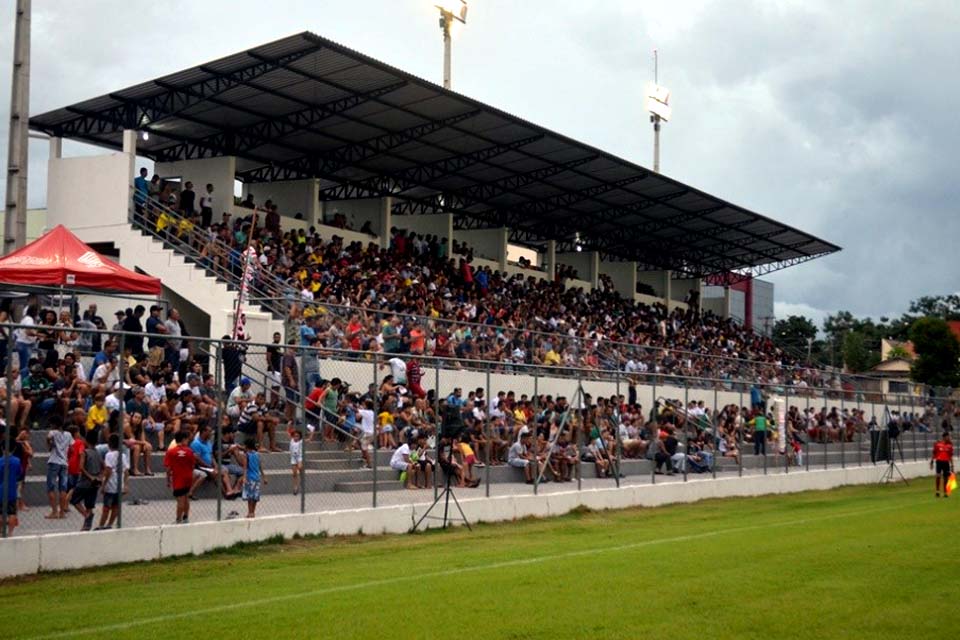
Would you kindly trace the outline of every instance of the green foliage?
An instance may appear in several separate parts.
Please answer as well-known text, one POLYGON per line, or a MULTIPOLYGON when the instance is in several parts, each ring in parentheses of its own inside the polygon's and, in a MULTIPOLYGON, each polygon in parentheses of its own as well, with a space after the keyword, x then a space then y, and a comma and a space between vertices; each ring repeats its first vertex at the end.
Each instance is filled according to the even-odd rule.
POLYGON ((866 371, 876 365, 880 359, 877 351, 868 348, 866 335, 858 331, 848 331, 843 338, 843 356, 846 367, 851 371, 855 373, 866 371))
POLYGON ((913 343, 917 357, 912 366, 912 376, 915 381, 935 386, 956 387, 960 382, 960 343, 950 330, 945 320, 933 317, 925 317, 914 322, 910 330, 910 338, 913 343))
POLYGON ((910 314, 921 317, 937 317, 946 320, 960 320, 960 295, 955 294, 943 296, 924 296, 912 302, 909 308, 910 314))
POLYGON ((912 357, 908 350, 901 345, 897 344, 889 349, 886 360, 901 359, 909 359, 912 357))

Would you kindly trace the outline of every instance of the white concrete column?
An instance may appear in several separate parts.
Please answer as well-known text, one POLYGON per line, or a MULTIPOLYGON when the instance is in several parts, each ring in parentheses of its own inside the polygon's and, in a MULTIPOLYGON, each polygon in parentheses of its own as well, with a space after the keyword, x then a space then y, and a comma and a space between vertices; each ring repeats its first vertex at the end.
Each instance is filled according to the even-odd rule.
POLYGON ((724 292, 723 315, 724 318, 729 318, 731 314, 732 303, 732 299, 731 288, 728 286, 724 286, 724 292))
POLYGON ((593 288, 596 289, 599 284, 600 262, 600 254, 596 250, 588 254, 588 267, 589 280, 593 288))
POLYGON ((547 241, 546 254, 544 265, 549 279, 551 282, 555 280, 556 270, 556 241, 551 239, 547 241))
POLYGON ((58 137, 51 137, 49 140, 49 159, 62 159, 62 138, 58 137))
POLYGON ((507 265, 508 253, 509 229, 505 227, 498 230, 500 237, 498 241, 499 246, 498 251, 498 256, 499 270, 505 273, 507 265))
POLYGON ((135 161, 136 161, 137 145, 138 132, 136 130, 124 129, 122 140, 123 148, 122 146, 123 153, 128 154, 130 168, 128 181, 131 187, 136 176, 135 161))
POLYGON ((672 299, 672 270, 663 270, 663 283, 664 303, 669 311, 672 299))
POLYGON ((390 230, 392 226, 392 211, 393 197, 385 197, 381 199, 379 212, 378 231, 381 248, 389 248, 391 239, 390 230))

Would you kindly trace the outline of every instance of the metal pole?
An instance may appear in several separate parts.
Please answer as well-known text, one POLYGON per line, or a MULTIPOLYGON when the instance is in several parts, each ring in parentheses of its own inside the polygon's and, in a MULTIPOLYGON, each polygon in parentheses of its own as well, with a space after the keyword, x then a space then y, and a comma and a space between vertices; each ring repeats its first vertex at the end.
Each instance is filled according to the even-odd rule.
MULTIPOLYGON (((824 469, 828 469, 828 439, 827 434, 821 434, 821 438, 823 446, 823 465, 824 469)), ((829 391, 825 388, 823 392, 824 394, 824 407, 829 409, 829 391)))
MULTIPOLYGON (((306 388, 306 358, 312 355, 308 353, 309 346, 301 349, 301 354, 299 370, 299 388, 301 411, 303 428, 305 431, 310 421, 307 411, 306 403, 308 390, 306 388)), ((300 473, 300 512, 305 514, 306 508, 305 464, 301 464, 300 473)), ((322 420, 323 415, 322 410, 315 407, 316 417, 316 427, 322 441, 323 437, 322 420)), ((306 447, 303 438, 301 438, 301 455, 306 447)), ((294 427, 299 426, 295 424, 294 427)))
POLYGON ((654 457, 650 458, 651 464, 651 484, 656 484, 656 465, 655 456, 657 452, 659 440, 659 430, 658 413, 656 409, 657 404, 656 385, 656 375, 652 375, 652 397, 651 412, 652 420, 650 421, 652 425, 648 447, 654 447, 654 457))
POLYGON ((492 460, 491 456, 492 440, 492 436, 490 426, 490 421, 489 408, 491 395, 490 380, 490 372, 488 368, 485 378, 485 391, 484 395, 487 406, 482 407, 484 418, 484 430, 486 442, 485 469, 484 468, 485 484, 485 496, 490 498, 490 469, 492 460))
POLYGON ((443 65, 443 85, 444 89, 451 89, 451 55, 452 43, 450 27, 451 27, 452 14, 441 10, 442 15, 441 20, 441 26, 443 33, 444 56, 443 65))
MULTIPOLYGON (((220 475, 225 473, 222 455, 222 423, 226 414, 225 407, 225 389, 222 378, 222 342, 218 341, 215 343, 214 356, 215 383, 217 390, 217 409, 215 419, 215 444, 214 453, 220 475)), ((222 490, 217 489, 216 518, 218 522, 222 519, 222 490)), ((221 475, 221 487, 223 483, 223 475, 221 475)))
POLYGON ((660 116, 653 116, 654 120, 654 164, 653 169, 655 173, 660 173, 660 132, 661 128, 660 121, 660 116))
POLYGON ((847 425, 848 422, 844 416, 845 402, 845 391, 841 383, 840 400, 840 415, 842 423, 842 428, 840 432, 840 436, 841 440, 840 444, 841 456, 841 468, 845 468, 845 448, 847 425))
POLYGON ((717 476, 717 455, 719 448, 717 438, 717 429, 718 411, 717 407, 718 401, 718 391, 715 385, 714 392, 714 397, 712 419, 712 430, 713 452, 712 476, 715 480, 717 476))
POLYGON ((31 0, 17 0, 12 74, 11 100, 7 165, 4 231, 4 246, 1 253, 6 254, 25 245, 26 240, 27 182, 28 175, 29 111, 31 12, 31 0))
POLYGON ((910 396, 911 412, 911 429, 913 441, 913 449, 914 461, 917 461, 917 433, 918 425, 914 403, 914 396, 912 392, 910 396))
MULTIPOLYGON (((682 467, 683 482, 687 482, 688 478, 687 470, 686 457, 688 453, 688 430, 690 419, 690 413, 688 409, 689 405, 689 391, 687 378, 683 378, 684 394, 684 399, 683 414, 684 418, 683 439, 683 444, 682 442, 684 457, 682 467)), ((672 466, 672 459, 670 463, 672 466)))
POLYGON ((117 511, 117 529, 122 528, 124 482, 124 451, 126 447, 124 436, 125 412, 125 399, 124 389, 126 370, 126 359, 124 355, 127 334, 120 334, 118 375, 119 409, 118 429, 119 441, 119 455, 117 469, 117 511))
MULTIPOLYGON (((439 404, 440 400, 440 367, 444 362, 439 359, 435 361, 434 410, 434 414, 437 420, 437 432, 434 437, 435 443, 435 453, 437 456, 436 464, 434 470, 433 486, 434 500, 436 500, 439 494, 438 484, 439 472, 439 445, 440 431, 442 428, 442 418, 440 414, 439 404)), ((376 381, 376 372, 374 378, 376 381)))
MULTIPOLYGON (((789 385, 784 384, 784 394, 783 409, 784 419, 783 442, 779 443, 783 450, 784 466, 785 475, 789 473, 789 457, 790 452, 788 447, 790 447, 788 423, 789 419, 789 385)), ((778 426, 778 436, 779 434, 779 424, 778 426)), ((777 418, 779 422, 779 416, 777 418)))
MULTIPOLYGON (((578 448, 581 454, 585 449, 585 445, 582 444, 583 441, 582 436, 585 429, 585 423, 584 412, 581 411, 577 430, 576 428, 578 448)), ((582 457, 581 455, 576 466, 577 478, 577 487, 578 491, 582 490, 582 457)), ((577 377, 577 392, 573 395, 576 400, 579 395, 579 401, 583 403, 583 398, 580 392, 582 388, 582 372, 578 368, 577 377)), ((568 411, 576 411, 572 404, 568 407, 568 411)))
MULTIPOLYGON (((380 429, 379 420, 379 410, 380 406, 378 372, 378 359, 377 354, 374 354, 372 359, 373 373, 373 379, 375 388, 374 407, 375 435, 373 439, 373 452, 371 457, 372 477, 373 482, 372 487, 372 504, 373 508, 377 508, 378 468, 378 458, 380 429)), ((436 488, 436 469, 434 472, 434 485, 436 488)))
POLYGON ((861 424, 861 394, 857 393, 857 421, 855 422, 857 431, 857 450, 858 466, 863 466, 863 430, 860 428, 861 424))
POLYGON ((618 366, 616 373, 616 392, 617 406, 614 414, 617 424, 615 425, 616 433, 616 462, 615 479, 616 487, 620 488, 620 482, 622 462, 622 438, 620 429, 622 424, 621 419, 622 419, 619 401, 620 391, 620 371, 618 366))
MULTIPOLYGON (((738 449, 738 477, 743 477, 743 460, 745 453, 743 450, 743 430, 747 427, 743 424, 742 428, 738 429, 736 434, 738 449)), ((739 400, 737 410, 739 419, 742 423, 743 393, 743 384, 740 385, 739 400)))
POLYGON ((4 538, 8 537, 7 522, 9 484, 12 479, 15 483, 17 479, 11 477, 9 460, 12 455, 12 432, 15 427, 16 416, 11 415, 13 386, 12 373, 12 362, 14 350, 13 328, 8 326, 8 333, 4 347, 6 351, 6 369, 4 373, 6 378, 6 395, 5 418, 8 426, 4 430, 4 445, 2 453, 3 459, 3 477, 2 508, 0 508, 0 537, 4 538))

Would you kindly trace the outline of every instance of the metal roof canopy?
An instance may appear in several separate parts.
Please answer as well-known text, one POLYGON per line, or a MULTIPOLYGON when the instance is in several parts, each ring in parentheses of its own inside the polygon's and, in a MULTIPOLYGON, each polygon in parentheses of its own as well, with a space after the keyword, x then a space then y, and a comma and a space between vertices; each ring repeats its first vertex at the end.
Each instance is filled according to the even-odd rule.
POLYGON ((31 118, 31 128, 53 135, 121 149, 124 128, 150 132, 149 141, 138 140, 138 153, 161 162, 233 155, 247 160, 237 178, 251 182, 320 178, 322 199, 331 200, 393 196, 395 214, 454 213, 457 229, 509 227, 511 242, 537 247, 556 239, 558 251, 575 250, 577 237, 584 250, 597 250, 605 260, 635 260, 642 269, 669 269, 695 276, 735 272, 759 275, 838 251, 839 247, 619 158, 453 92, 307 31, 199 66, 31 118))

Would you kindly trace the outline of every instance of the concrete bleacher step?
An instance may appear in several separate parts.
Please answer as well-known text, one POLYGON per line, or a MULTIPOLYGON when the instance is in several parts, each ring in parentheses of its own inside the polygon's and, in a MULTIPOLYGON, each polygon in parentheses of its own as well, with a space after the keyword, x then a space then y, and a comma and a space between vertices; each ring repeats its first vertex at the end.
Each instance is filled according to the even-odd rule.
MULTIPOLYGON (((339 469, 327 470, 305 469, 305 484, 307 493, 328 492, 333 491, 336 483, 343 481, 361 480, 372 476, 372 471, 363 469, 339 469)), ((144 499, 153 501, 171 499, 171 492, 167 485, 166 477, 162 473, 151 476, 132 477, 129 481, 129 491, 124 500, 144 499)), ((290 492, 292 477, 289 470, 266 470, 265 474, 269 483, 261 486, 263 495, 284 494, 290 492)), ((23 498, 29 506, 48 504, 44 478, 34 477, 26 481, 23 492, 23 498)), ((196 495, 200 498, 215 498, 217 490, 210 481, 200 487, 196 495)))

